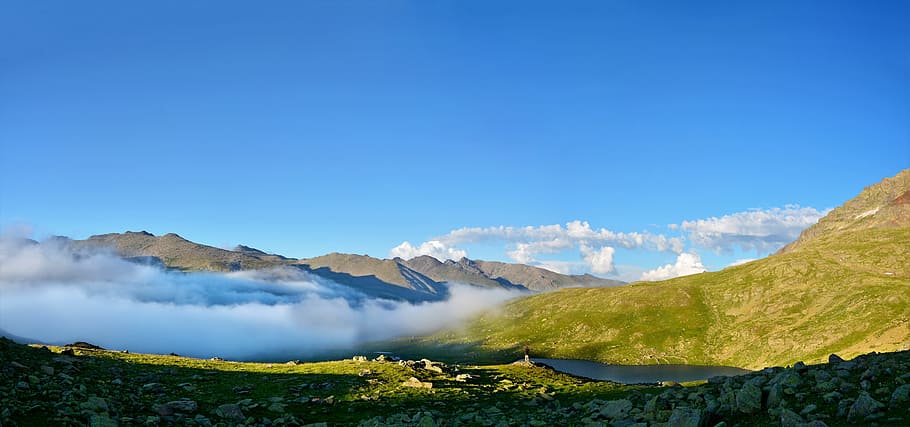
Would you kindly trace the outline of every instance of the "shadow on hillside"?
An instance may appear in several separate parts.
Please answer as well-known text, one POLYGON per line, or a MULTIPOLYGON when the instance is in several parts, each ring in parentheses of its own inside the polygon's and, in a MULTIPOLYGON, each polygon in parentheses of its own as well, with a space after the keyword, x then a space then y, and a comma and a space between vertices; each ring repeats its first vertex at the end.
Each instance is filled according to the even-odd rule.
POLYGON ((302 270, 339 284, 352 288, 369 296, 411 302, 421 302, 442 300, 448 297, 448 289, 444 285, 436 284, 432 286, 428 285, 420 290, 415 290, 386 282, 374 275, 356 276, 346 273, 336 272, 327 267, 312 268, 306 265, 298 265, 302 270))

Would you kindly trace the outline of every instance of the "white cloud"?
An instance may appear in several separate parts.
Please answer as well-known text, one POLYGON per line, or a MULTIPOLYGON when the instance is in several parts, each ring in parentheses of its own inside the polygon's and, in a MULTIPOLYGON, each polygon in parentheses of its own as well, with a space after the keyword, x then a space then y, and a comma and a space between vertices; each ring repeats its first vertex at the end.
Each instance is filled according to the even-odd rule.
POLYGON ((640 280, 651 281, 662 280, 682 276, 700 273, 707 270, 702 263, 699 255, 694 253, 682 253, 677 256, 677 261, 673 264, 668 264, 642 273, 640 280))
POLYGON ((580 249, 584 260, 590 267, 592 272, 600 274, 604 274, 611 273, 615 271, 613 264, 613 257, 615 252, 614 248, 605 246, 598 249, 594 249, 582 244, 580 249))
MULTIPOLYGON (((576 250, 580 252, 588 271, 596 273, 609 273, 614 271, 613 262, 616 247, 628 249, 640 249, 663 252, 682 253, 685 246, 684 239, 646 232, 616 232, 603 228, 593 229, 587 221, 576 220, 563 224, 517 227, 507 226, 462 228, 432 239, 417 246, 405 242, 390 251, 390 256, 408 259, 420 255, 429 255, 441 260, 448 258, 456 259, 467 255, 465 251, 457 249, 457 245, 491 242, 500 242, 512 248, 505 253, 512 261, 532 265, 541 265, 545 262, 537 260, 537 255, 576 250)), ((568 266, 548 261, 545 267, 554 271, 566 271, 568 266)), ((577 265, 573 265, 572 271, 577 273, 576 269, 577 265)))
POLYGON ((462 244, 477 243, 489 241, 500 241, 510 243, 527 243, 547 241, 564 240, 570 242, 574 245, 584 244, 595 245, 614 245, 629 249, 644 249, 668 252, 681 253, 684 249, 684 242, 679 238, 674 237, 670 238, 660 234, 632 232, 628 233, 611 231, 604 228, 593 229, 587 221, 574 220, 563 225, 559 224, 548 225, 517 227, 508 226, 463 228, 452 231, 447 234, 433 239, 452 246, 462 244))
POLYGON ((399 257, 403 259, 411 259, 419 256, 426 255, 431 256, 441 261, 445 261, 447 259, 458 260, 467 256, 467 252, 461 249, 449 246, 437 240, 431 240, 421 244, 416 247, 406 241, 391 250, 389 254, 391 258, 399 257))
POLYGON ((570 241, 564 238, 554 238, 556 239, 531 242, 527 243, 517 243, 514 250, 507 252, 508 256, 518 263, 528 264, 534 262, 536 254, 547 253, 555 253, 574 248, 574 246, 570 241))
MULTIPOLYGON (((516 227, 506 226, 460 228, 415 246, 406 241, 389 252, 392 257, 409 258, 420 255, 430 255, 440 259, 457 259, 468 254, 458 246, 474 244, 502 244, 507 257, 516 262, 532 265, 547 263, 544 268, 562 272, 567 271, 568 266, 538 259, 538 255, 577 251, 580 260, 570 271, 577 273, 590 272, 602 274, 617 274, 613 263, 616 249, 639 250, 683 255, 693 247, 703 247, 718 253, 755 252, 760 255, 770 253, 796 239, 802 230, 815 223, 828 212, 796 205, 788 205, 781 208, 759 209, 667 225, 668 232, 679 236, 648 232, 621 232, 592 227, 588 221, 576 220, 560 224, 516 227)), ((677 274, 670 268, 644 272, 649 277, 662 274, 677 274)), ((705 268, 699 263, 698 268, 705 268)))
POLYGON ((773 252, 797 238, 800 232, 823 217, 830 210, 820 211, 811 207, 803 208, 797 205, 788 205, 783 208, 758 209, 716 217, 682 222, 680 226, 687 233, 689 240, 696 244, 720 253, 731 253, 735 248, 762 253, 773 252))
POLYGON ((744 259, 737 259, 723 268, 732 267, 745 264, 757 260, 754 258, 748 258, 744 259))

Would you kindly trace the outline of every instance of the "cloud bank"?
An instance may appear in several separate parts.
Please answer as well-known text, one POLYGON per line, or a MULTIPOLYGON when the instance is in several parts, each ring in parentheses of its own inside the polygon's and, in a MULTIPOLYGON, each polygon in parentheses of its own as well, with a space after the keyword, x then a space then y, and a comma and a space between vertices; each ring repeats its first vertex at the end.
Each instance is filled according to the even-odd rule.
POLYGON ((484 289, 466 285, 452 285, 448 300, 415 304, 370 298, 352 289, 292 268, 224 274, 204 273, 176 273, 132 263, 107 253, 81 253, 70 250, 67 245, 52 241, 38 243, 0 236, 0 329, 19 336, 59 343, 83 340, 108 348, 155 353, 176 353, 195 357, 258 358, 273 355, 304 357, 325 350, 349 349, 368 341, 422 334, 453 325, 520 294, 502 289, 484 289))
POLYGON ((803 208, 797 205, 788 205, 783 208, 758 209, 716 217, 683 222, 677 226, 687 233, 688 239, 693 243, 720 253, 732 253, 736 247, 744 251, 755 251, 762 254, 774 252, 797 238, 802 230, 815 223, 831 210, 822 211, 809 207, 803 208))
POLYGON ((390 251, 390 256, 408 259, 426 254, 442 261, 467 257, 467 251, 459 246, 484 243, 499 243, 504 245, 504 255, 516 262, 536 266, 565 274, 595 273, 628 276, 629 271, 618 272, 613 263, 617 248, 655 252, 673 253, 678 256, 676 263, 658 267, 642 274, 642 280, 657 280, 705 271, 695 250, 706 249, 726 256, 738 252, 753 252, 759 257, 775 251, 797 238, 800 232, 816 222, 830 211, 788 204, 782 208, 758 209, 667 225, 667 234, 646 232, 619 232, 593 227, 586 221, 577 220, 561 224, 517 227, 509 226, 460 228, 415 246, 408 242, 404 242, 390 251), (540 259, 539 255, 564 253, 574 251, 579 255, 578 261, 540 259))
POLYGON ((404 242, 390 251, 389 256, 408 259, 422 255, 432 256, 442 261, 449 259, 459 259, 467 256, 467 251, 457 245, 491 242, 502 242, 511 248, 504 254, 515 262, 537 266, 559 272, 567 272, 572 263, 547 260, 538 260, 538 255, 558 253, 573 250, 579 251, 587 271, 601 274, 614 273, 613 260, 616 246, 628 249, 643 249, 664 252, 681 253, 684 248, 684 242, 682 238, 644 232, 616 232, 603 228, 593 229, 587 221, 576 220, 564 224, 518 227, 504 226, 481 228, 462 228, 415 246, 408 242, 404 242))
POLYGON ((642 274, 640 280, 647 281, 652 281, 663 280, 683 276, 705 272, 706 270, 705 266, 702 264, 700 256, 694 253, 684 253, 678 255, 675 263, 662 266, 652 270, 646 271, 642 274))
POLYGON ((419 256, 426 255, 433 257, 441 261, 448 259, 458 260, 467 256, 467 251, 461 249, 450 247, 439 241, 435 240, 431 240, 423 243, 415 247, 411 243, 406 241, 391 250, 389 254, 391 258, 399 257, 403 259, 411 259, 419 256))

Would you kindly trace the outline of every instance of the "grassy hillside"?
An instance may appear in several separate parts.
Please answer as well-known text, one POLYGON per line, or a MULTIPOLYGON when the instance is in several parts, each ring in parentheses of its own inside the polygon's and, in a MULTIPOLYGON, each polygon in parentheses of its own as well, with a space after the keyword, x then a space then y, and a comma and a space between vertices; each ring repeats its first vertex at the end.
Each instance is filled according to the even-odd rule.
POLYGON ((462 329, 396 343, 396 348, 414 351, 430 351, 434 348, 460 351, 462 357, 504 361, 518 356, 523 345, 530 345, 534 354, 542 357, 587 359, 622 364, 688 363, 729 365, 750 368, 788 364, 799 360, 822 361, 830 352, 851 356, 871 351, 891 351, 910 348, 910 222, 903 219, 910 173, 906 171, 867 189, 859 196, 860 204, 849 202, 818 223, 825 232, 811 230, 788 251, 736 267, 663 281, 600 289, 567 289, 515 300, 496 311, 482 315, 462 329), (861 216, 876 207, 881 207, 877 212, 861 216))

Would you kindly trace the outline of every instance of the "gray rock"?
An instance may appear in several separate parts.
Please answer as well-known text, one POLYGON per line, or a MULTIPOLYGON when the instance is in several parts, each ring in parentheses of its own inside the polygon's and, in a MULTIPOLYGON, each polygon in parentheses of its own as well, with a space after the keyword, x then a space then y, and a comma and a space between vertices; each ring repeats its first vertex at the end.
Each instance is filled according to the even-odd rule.
POLYGON ((800 427, 804 422, 801 416, 785 408, 781 408, 780 419, 781 427, 800 427))
POLYGON ((832 392, 827 393, 822 396, 825 402, 831 404, 839 401, 843 398, 842 394, 836 391, 832 391, 832 392))
POLYGON ((105 414, 94 414, 90 417, 89 422, 90 427, 118 427, 118 422, 110 417, 108 414, 104 413, 105 414))
POLYGON ((677 408, 673 410, 668 421, 668 425, 676 427, 702 427, 706 420, 702 411, 694 408, 677 408))
POLYGON ((79 406, 83 409, 91 412, 100 413, 104 413, 109 411, 109 406, 106 400, 100 397, 95 396, 91 396, 84 402, 79 406))
POLYGON ((285 411, 286 405, 282 403, 277 402, 270 404, 267 409, 272 412, 279 413, 284 413, 285 411))
POLYGON ((46 365, 40 367, 41 371, 47 375, 54 375, 55 371, 53 367, 47 366, 46 365))
POLYGON ((610 419, 617 420, 625 417, 634 406, 631 401, 624 399, 618 400, 606 401, 600 408, 601 415, 610 419))
POLYGON ((198 409, 198 404, 194 401, 187 398, 183 398, 178 400, 168 402, 165 404, 174 410, 175 412, 190 413, 196 412, 198 409))
POLYGON ((165 403, 163 403, 155 406, 155 411, 158 415, 167 417, 172 415, 175 413, 174 409, 165 403))
POLYGON ((414 377, 410 377, 408 380, 402 383, 402 386, 417 388, 431 389, 433 386, 432 382, 423 382, 418 379, 414 377))
POLYGON ((910 384, 905 384, 896 388, 891 395, 890 401, 890 405, 893 406, 910 401, 910 384))
POLYGON ((802 427, 828 427, 828 425, 822 421, 820 420, 815 420, 805 424, 804 423, 802 427))
POLYGON ((767 408, 775 408, 781 405, 781 403, 783 400, 783 387, 779 384, 773 384, 769 389, 767 404, 767 408))
POLYGON ((159 392, 163 390, 163 385, 159 383, 146 383, 148 384, 144 384, 141 388, 143 392, 147 392, 151 393, 155 392, 159 392))
POLYGON ((835 364, 839 363, 844 362, 844 359, 843 359, 839 356, 835 354, 831 354, 828 359, 828 363, 831 364, 835 364))
POLYGON ((228 420, 239 421, 243 421, 245 417, 241 409, 238 405, 234 404, 222 404, 215 409, 214 413, 221 418, 228 420))
POLYGON ((797 372, 793 370, 787 369, 776 376, 769 382, 772 384, 779 384, 784 387, 792 388, 796 388, 800 386, 802 382, 802 380, 797 372))
POLYGON ((812 404, 808 404, 810 405, 805 406, 803 410, 799 412, 801 413, 800 414, 805 416, 812 413, 817 409, 817 405, 812 404))
POLYGON ((761 409, 762 405, 761 406, 762 391, 760 387, 750 381, 743 385, 743 386, 740 390, 736 392, 736 406, 737 410, 743 413, 749 414, 757 412, 761 409))
POLYGON ((867 392, 863 391, 851 406, 847 415, 848 420, 853 420, 862 419, 877 412, 885 406, 874 399, 867 392))
POLYGON ((833 391, 838 389, 838 386, 832 381, 821 381, 816 384, 815 389, 819 392, 824 393, 833 391))

